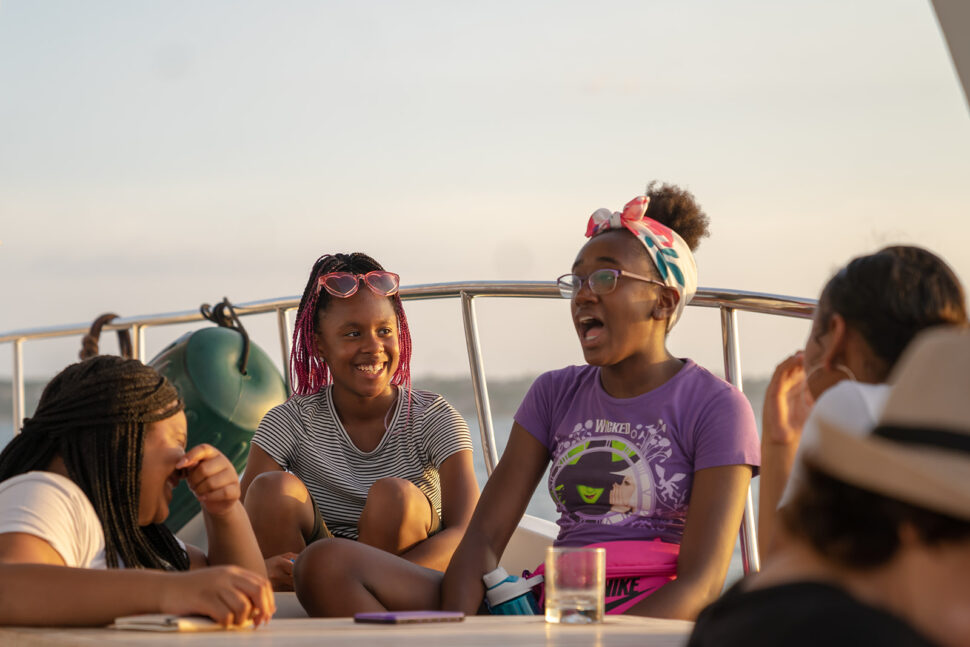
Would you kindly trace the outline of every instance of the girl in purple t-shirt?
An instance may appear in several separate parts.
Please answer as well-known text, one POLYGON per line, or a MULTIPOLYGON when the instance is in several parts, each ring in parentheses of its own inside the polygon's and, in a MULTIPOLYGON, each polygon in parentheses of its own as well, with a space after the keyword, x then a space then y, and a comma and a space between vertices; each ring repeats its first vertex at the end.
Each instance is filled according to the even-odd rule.
POLYGON ((559 279, 560 291, 571 300, 572 317, 588 365, 545 373, 536 380, 518 411, 506 450, 485 488, 468 529, 443 578, 442 606, 472 613, 479 607, 483 593, 481 576, 495 567, 546 467, 551 463, 549 487, 560 514, 558 544, 575 545, 609 542, 618 553, 628 553, 632 539, 635 554, 650 554, 654 566, 669 557, 670 573, 648 588, 615 586, 615 609, 643 615, 691 619, 721 592, 740 523, 748 484, 759 462, 759 441, 751 408, 741 392, 694 363, 674 356, 666 349, 666 337, 696 290, 696 269, 691 251, 707 232, 707 219, 689 193, 676 187, 650 185, 647 193, 628 203, 621 214, 600 209, 590 217, 587 235, 590 239, 580 250, 570 272, 559 279))

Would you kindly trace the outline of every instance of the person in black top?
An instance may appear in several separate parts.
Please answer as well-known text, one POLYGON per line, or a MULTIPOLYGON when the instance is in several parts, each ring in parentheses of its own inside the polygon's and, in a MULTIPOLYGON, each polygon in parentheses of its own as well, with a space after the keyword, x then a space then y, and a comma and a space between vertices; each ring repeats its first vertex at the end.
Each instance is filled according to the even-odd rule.
MULTIPOLYGON (((890 381, 893 386, 877 425, 870 433, 854 434, 836 412, 825 411, 824 402, 846 402, 846 398, 819 400, 808 421, 818 427, 818 443, 806 455, 806 475, 791 503, 780 511, 782 524, 792 538, 769 559, 761 572, 743 579, 699 615, 688 647, 783 645, 877 645, 893 647, 939 645, 950 647, 970 645, 970 446, 970 332, 965 328, 931 331, 918 338, 906 352, 890 381)), ((847 381, 832 388, 860 392, 868 387, 847 381)))

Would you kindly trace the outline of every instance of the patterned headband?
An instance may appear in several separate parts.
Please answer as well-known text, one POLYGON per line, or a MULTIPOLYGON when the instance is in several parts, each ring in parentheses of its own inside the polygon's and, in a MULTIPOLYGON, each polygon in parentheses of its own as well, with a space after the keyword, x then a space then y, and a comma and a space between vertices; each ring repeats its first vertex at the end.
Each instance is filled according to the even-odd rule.
POLYGON ((625 228, 640 240, 656 267, 661 278, 667 286, 677 290, 680 297, 675 311, 668 321, 667 330, 671 330, 680 317, 686 305, 693 298, 697 288, 697 271, 693 255, 685 241, 674 231, 658 222, 645 216, 649 202, 649 196, 638 196, 626 204, 622 212, 612 212, 605 208, 597 209, 589 219, 586 236, 591 237, 605 230, 625 228))

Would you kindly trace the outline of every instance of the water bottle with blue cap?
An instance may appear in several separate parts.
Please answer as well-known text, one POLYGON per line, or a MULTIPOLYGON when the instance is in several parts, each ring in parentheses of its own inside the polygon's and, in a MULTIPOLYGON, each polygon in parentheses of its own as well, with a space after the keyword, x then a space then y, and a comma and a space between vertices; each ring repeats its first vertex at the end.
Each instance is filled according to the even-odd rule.
POLYGON ((528 578, 524 578, 508 574, 504 568, 499 567, 483 576, 483 581, 486 588, 486 602, 491 613, 495 615, 537 615, 542 613, 538 606, 537 600, 531 588, 543 581, 543 575, 538 575, 528 578))

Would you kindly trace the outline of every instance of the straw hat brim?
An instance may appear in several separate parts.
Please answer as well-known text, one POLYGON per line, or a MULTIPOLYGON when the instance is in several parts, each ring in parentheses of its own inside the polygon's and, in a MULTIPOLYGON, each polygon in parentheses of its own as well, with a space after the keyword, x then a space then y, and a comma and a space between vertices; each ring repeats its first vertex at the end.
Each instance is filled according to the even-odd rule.
POLYGON ((818 420, 819 436, 817 446, 806 459, 828 474, 855 486, 934 511, 961 519, 970 521, 970 454, 923 445, 903 443, 871 434, 860 436, 844 431, 830 421, 818 420))

